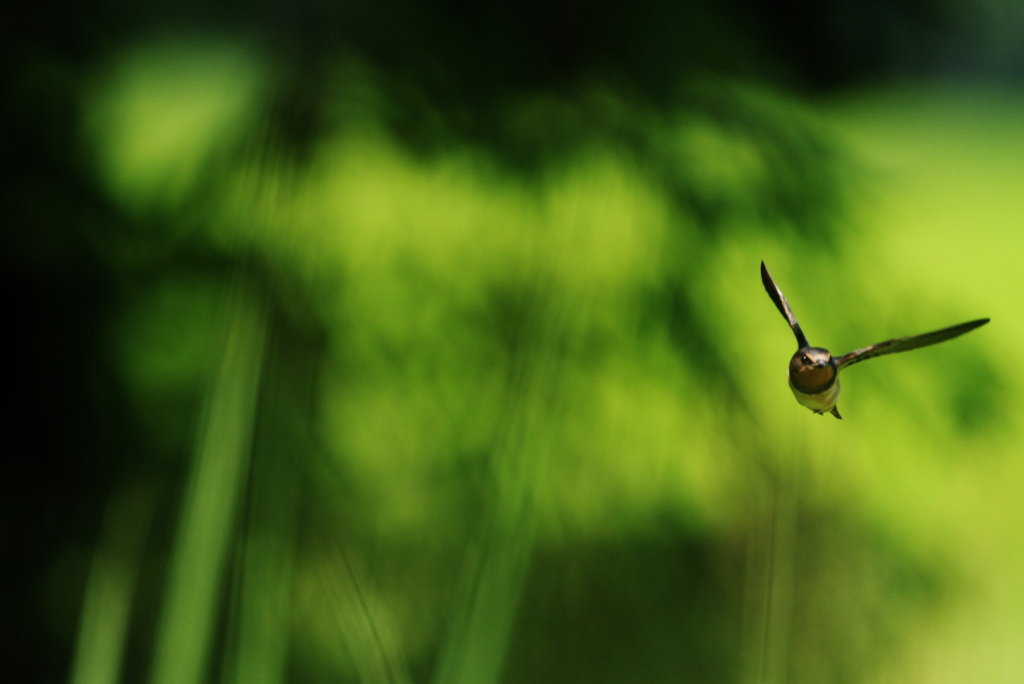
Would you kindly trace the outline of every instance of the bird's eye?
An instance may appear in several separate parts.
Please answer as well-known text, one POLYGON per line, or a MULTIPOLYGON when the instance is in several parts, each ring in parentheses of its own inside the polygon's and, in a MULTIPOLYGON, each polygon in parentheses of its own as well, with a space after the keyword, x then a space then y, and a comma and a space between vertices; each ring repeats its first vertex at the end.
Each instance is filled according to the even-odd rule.
POLYGON ((803 363, 809 363, 810 361, 808 356, 806 355, 801 355, 801 357, 800 358, 803 363))

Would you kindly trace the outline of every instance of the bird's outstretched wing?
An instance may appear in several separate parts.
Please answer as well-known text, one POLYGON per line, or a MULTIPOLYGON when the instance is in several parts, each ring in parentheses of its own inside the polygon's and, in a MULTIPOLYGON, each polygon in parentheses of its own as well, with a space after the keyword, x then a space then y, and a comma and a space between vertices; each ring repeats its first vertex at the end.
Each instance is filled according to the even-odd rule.
POLYGON ((763 285, 766 291, 795 334, 800 349, 810 346, 787 301, 782 292, 772 278, 763 261, 761 263, 761 276, 763 285))
POLYGON ((878 356, 906 351, 942 342, 959 336, 988 323, 990 319, 986 318, 964 323, 928 333, 899 338, 879 343, 845 354, 838 359, 838 370, 854 364, 878 356))

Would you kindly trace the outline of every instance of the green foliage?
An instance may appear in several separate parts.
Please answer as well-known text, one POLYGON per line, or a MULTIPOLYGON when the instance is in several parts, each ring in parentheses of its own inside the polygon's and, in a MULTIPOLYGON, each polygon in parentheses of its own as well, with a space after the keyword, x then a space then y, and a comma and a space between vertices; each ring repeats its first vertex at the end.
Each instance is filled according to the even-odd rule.
MULTIPOLYGON (((266 98, 274 77, 242 49, 208 48, 131 53, 90 94, 88 140, 103 189, 140 232, 165 225, 169 247, 111 267, 128 283, 147 270, 159 274, 128 297, 110 333, 116 361, 150 449, 175 454, 186 471, 183 493, 168 485, 161 511, 174 531, 150 543, 172 549, 161 570, 159 615, 134 615, 154 644, 136 645, 153 684, 196 684, 211 677, 241 682, 336 681, 484 684, 500 681, 749 681, 852 682, 901 671, 904 643, 928 640, 927 619, 960 613, 952 585, 985 569, 962 559, 972 524, 995 519, 976 510, 981 485, 998 480, 1009 442, 990 437, 990 472, 976 475, 962 457, 992 433, 1017 434, 999 407, 1018 385, 980 334, 910 359, 884 359, 844 375, 844 422, 814 417, 793 402, 783 374, 793 341, 759 285, 757 263, 770 262, 813 342, 840 350, 986 313, 979 290, 922 296, 933 287, 928 250, 885 256, 892 231, 867 229, 869 211, 845 190, 859 147, 813 112, 770 90, 710 78, 694 79, 678 108, 665 115, 604 88, 506 103, 504 141, 523 141, 523 159, 468 141, 413 153, 381 123, 389 92, 346 61, 325 97, 323 129, 302 155, 276 140, 266 98)), ((100 672, 91 663, 117 650, 81 636, 76 672, 100 672)), ((101 544, 86 596, 100 595, 110 576, 101 544)), ((124 544, 121 572, 138 567, 141 547, 124 544)), ((123 634, 124 595, 107 632, 123 634)), ((89 598, 81 630, 100 620, 89 598)))

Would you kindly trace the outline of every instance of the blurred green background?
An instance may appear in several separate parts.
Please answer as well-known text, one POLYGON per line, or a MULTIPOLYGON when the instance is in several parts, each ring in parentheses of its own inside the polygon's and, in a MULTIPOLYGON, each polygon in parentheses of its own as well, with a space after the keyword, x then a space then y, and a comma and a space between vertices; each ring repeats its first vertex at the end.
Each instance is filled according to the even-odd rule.
POLYGON ((1024 674, 1023 370, 1011 363, 1024 297, 1024 16, 1013 3, 948 1, 709 3, 388 3, 339 4, 39 5, 20 9, 3 33, 3 274, 8 295, 7 471, 2 507, 4 580, 0 657, 17 681, 80 684, 638 682, 1019 682, 1024 674), (845 372, 841 423, 798 406, 784 378, 794 339, 760 285, 759 261, 768 263, 812 342, 839 352, 988 315, 992 324, 951 343, 865 364, 845 372))

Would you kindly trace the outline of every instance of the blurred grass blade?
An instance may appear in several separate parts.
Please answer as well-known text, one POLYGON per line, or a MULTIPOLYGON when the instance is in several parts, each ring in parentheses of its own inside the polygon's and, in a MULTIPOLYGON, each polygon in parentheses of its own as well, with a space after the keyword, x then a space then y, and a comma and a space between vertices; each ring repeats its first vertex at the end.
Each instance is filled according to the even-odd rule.
MULTIPOLYGON (((558 288, 546 283, 537 287, 539 294, 528 320, 533 322, 524 337, 530 341, 518 351, 507 401, 510 409, 492 457, 492 483, 494 498, 477 540, 467 556, 456 607, 433 680, 433 684, 495 684, 500 681, 535 542, 539 515, 535 497, 538 483, 544 482, 550 465, 552 436, 562 416, 558 396, 565 356, 575 352, 591 312, 593 293, 566 288, 558 288)), ((581 274, 595 269, 595 256, 580 247, 594 240, 595 230, 579 217, 580 193, 575 193, 562 209, 569 219, 549 236, 550 241, 542 246, 538 254, 556 269, 571 269, 581 274)))
POLYGON ((471 569, 466 574, 470 579, 462 606, 458 609, 434 680, 434 684, 492 684, 499 681, 532 551, 534 521, 532 512, 524 512, 523 519, 517 524, 507 524, 493 533, 482 556, 471 561, 471 569))
POLYGON ((148 491, 141 487, 115 493, 108 504, 98 546, 91 566, 82 609, 77 644, 69 682, 73 684, 115 684, 119 682, 133 596, 143 548, 152 512, 152 500, 148 491))
POLYGON ((743 624, 745 681, 754 684, 780 684, 786 681, 790 647, 795 573, 797 492, 798 487, 794 464, 779 466, 767 511, 754 509, 748 534, 743 624))
POLYGON ((548 405, 545 388, 558 377, 552 355, 542 350, 538 353, 525 353, 519 358, 521 385, 510 392, 511 411, 503 435, 493 455, 492 486, 495 495, 476 542, 469 549, 458 589, 459 595, 432 684, 494 684, 499 680, 528 568, 536 531, 537 510, 530 487, 543 467, 545 449, 537 435, 545 426, 548 405))
POLYGON ((794 493, 790 491, 777 492, 773 515, 769 578, 765 622, 763 673, 761 681, 765 684, 782 684, 786 681, 789 657, 790 625, 793 607, 793 585, 795 574, 794 562, 796 523, 796 508, 794 493))
POLYGON ((383 600, 367 573, 352 556, 336 546, 330 552, 332 562, 323 566, 321 582, 349 649, 361 684, 412 684, 406 660, 398 644, 392 622, 384 606, 383 600))
POLYGON ((294 569, 294 538, 296 533, 300 476, 309 448, 309 420, 316 379, 315 355, 294 339, 280 319, 276 317, 268 350, 259 410, 259 438, 254 446, 251 485, 238 588, 237 609, 231 613, 238 626, 228 630, 229 648, 223 681, 241 684, 280 684, 285 678, 292 621, 291 611, 294 569))
POLYGON ((290 541, 286 536, 258 529, 248 535, 245 544, 241 581, 241 593, 238 620, 238 638, 234 661, 234 673, 224 678, 239 684, 278 684, 283 681, 287 662, 293 568, 293 557, 290 541))
POLYGON ((208 650, 220 597, 219 592, 239 491, 246 472, 266 333, 265 315, 257 298, 236 282, 227 297, 227 329, 222 357, 206 405, 203 428, 200 432, 173 553, 162 618, 158 630, 151 681, 155 684, 198 684, 205 679, 208 650))
MULTIPOLYGON (((494 684, 500 680, 533 548, 537 523, 537 510, 529 487, 542 468, 544 450, 536 439, 546 402, 530 398, 543 396, 534 389, 521 391, 512 414, 509 419, 502 445, 497 448, 494 457, 495 499, 477 542, 469 551, 459 587, 460 594, 433 680, 433 684, 494 684)), ((526 384, 535 386, 544 382, 538 378, 556 378, 550 365, 527 360, 540 356, 542 360, 551 360, 551 354, 527 355, 523 361, 523 366, 531 366, 526 384)))

